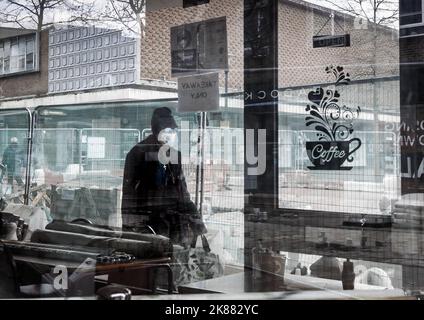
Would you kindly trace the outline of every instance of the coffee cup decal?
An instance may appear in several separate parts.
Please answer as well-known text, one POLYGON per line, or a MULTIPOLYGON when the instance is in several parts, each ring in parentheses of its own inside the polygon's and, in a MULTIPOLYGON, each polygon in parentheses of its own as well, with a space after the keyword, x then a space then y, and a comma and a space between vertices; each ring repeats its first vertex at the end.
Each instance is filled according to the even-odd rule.
MULTIPOLYGON (((354 132, 353 123, 359 116, 361 111, 360 107, 352 108, 339 104, 340 93, 336 90, 319 88, 308 93, 308 98, 311 103, 307 105, 306 110, 308 114, 305 119, 307 126, 313 128, 317 133, 317 141, 306 142, 307 154, 313 166, 307 167, 312 170, 350 170, 354 167, 343 166, 346 162, 352 162, 354 159, 353 154, 361 147, 362 143, 360 139, 356 138, 351 138, 354 132)), ((349 84, 350 80, 349 74, 344 72, 343 68, 330 66, 326 68, 326 72, 334 75, 336 79, 335 87, 349 84)))

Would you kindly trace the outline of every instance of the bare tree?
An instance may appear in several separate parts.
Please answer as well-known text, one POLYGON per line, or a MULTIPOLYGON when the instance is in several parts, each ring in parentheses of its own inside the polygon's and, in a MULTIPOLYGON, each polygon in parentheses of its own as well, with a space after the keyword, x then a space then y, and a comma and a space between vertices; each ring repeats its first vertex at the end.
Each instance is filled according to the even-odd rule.
POLYGON ((27 28, 31 27, 37 29, 39 31, 53 24, 68 23, 79 21, 86 21, 90 20, 92 9, 93 9, 94 1, 74 0, 2 0, 0 7, 0 22, 4 25, 18 26, 22 28, 27 28))
POLYGON ((323 5, 327 5, 341 12, 367 20, 371 24, 379 26, 394 26, 398 20, 399 16, 399 12, 398 1, 390 0, 317 0, 317 3, 322 3, 323 5))
POLYGON ((399 19, 399 4, 397 0, 315 0, 315 2, 334 9, 338 11, 349 15, 356 19, 357 22, 360 22, 367 27, 357 40, 356 45, 367 49, 370 55, 367 57, 357 57, 357 61, 368 65, 369 72, 365 71, 357 75, 358 77, 369 76, 376 77, 378 73, 377 70, 377 50, 380 56, 384 56, 393 60, 397 59, 397 49, 389 46, 387 42, 388 34, 392 35, 397 33, 397 23, 399 19))
POLYGON ((99 21, 110 22, 131 33, 141 38, 145 37, 144 36, 145 26, 145 14, 146 0, 107 0, 106 4, 103 12, 99 18, 99 21))
MULTIPOLYGON (((364 52, 369 52, 370 56, 359 56, 355 58, 359 64, 367 66, 368 67, 356 76, 370 78, 370 85, 372 85, 372 110, 375 121, 375 131, 380 132, 378 117, 379 113, 378 89, 378 85, 375 79, 379 75, 378 70, 378 59, 382 57, 388 61, 393 61, 394 65, 390 67, 390 71, 395 75, 398 71, 398 49, 397 45, 391 47, 387 42, 387 34, 391 31, 396 33, 397 24, 399 17, 399 0, 316 0, 316 2, 330 7, 336 10, 347 14, 360 19, 364 19, 368 28, 359 38, 356 45, 362 46, 364 52)), ((380 163, 377 160, 374 164, 375 173, 378 177, 381 173, 380 163)), ((381 136, 377 133, 375 137, 376 145, 380 146, 381 136)))

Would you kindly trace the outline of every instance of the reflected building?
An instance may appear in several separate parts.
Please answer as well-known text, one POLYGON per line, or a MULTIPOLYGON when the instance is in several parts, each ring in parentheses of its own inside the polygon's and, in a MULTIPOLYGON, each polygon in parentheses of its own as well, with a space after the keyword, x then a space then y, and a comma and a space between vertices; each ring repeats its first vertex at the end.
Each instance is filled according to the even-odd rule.
MULTIPOLYGON (((270 91, 265 90, 261 79, 256 79, 254 92, 246 90, 245 55, 259 60, 269 54, 270 46, 263 46, 255 37, 248 52, 244 37, 244 0, 211 0, 205 4, 183 7, 172 7, 146 12, 146 28, 143 37, 100 25, 51 27, 37 34, 34 30, 0 29, 0 110, 28 107, 35 111, 36 126, 31 137, 32 158, 38 163, 30 169, 37 175, 37 185, 51 185, 51 218, 75 219, 89 216, 95 223, 115 228, 121 228, 120 203, 125 158, 132 146, 150 135, 150 118, 155 109, 162 107, 178 110, 178 76, 193 74, 199 67, 204 72, 218 71, 220 82, 220 111, 207 114, 205 131, 198 130, 201 121, 196 113, 178 113, 179 136, 188 139, 181 149, 188 188, 193 200, 203 213, 214 248, 222 259, 239 271, 246 264, 277 262, 280 269, 274 273, 289 271, 289 277, 317 275, 322 279, 335 281, 343 276, 343 268, 353 260, 358 285, 376 285, 366 279, 391 278, 376 282, 391 288, 409 287, 403 279, 411 279, 411 264, 403 268, 395 260, 422 254, 420 231, 406 232, 391 229, 395 218, 401 224, 406 213, 417 214, 423 204, 421 197, 403 198, 402 180, 405 164, 401 156, 403 147, 421 138, 405 135, 419 117, 418 111, 406 125, 401 107, 402 95, 398 29, 379 25, 302 0, 276 0, 278 25, 271 28, 278 33, 278 42, 274 43, 278 68, 274 80, 279 84, 270 91), (278 156, 272 175, 278 180, 276 194, 277 206, 271 210, 265 206, 247 207, 250 183, 255 187, 255 179, 246 181, 245 163, 235 160, 245 153, 246 103, 250 99, 276 103, 278 156), (314 47, 314 37, 350 36, 350 45, 325 45, 314 47), (203 134, 206 152, 202 154, 199 132, 203 134), (202 167, 197 161, 200 156, 205 160, 202 167), (334 271, 320 270, 323 266, 334 271)), ((16 115, 0 115, 0 154, 12 129, 27 135, 27 123, 18 121, 16 115)), ((257 29, 271 27, 258 22, 257 29)), ((253 282, 262 276, 253 272, 253 282)), ((337 288, 342 284, 329 282, 337 288)))

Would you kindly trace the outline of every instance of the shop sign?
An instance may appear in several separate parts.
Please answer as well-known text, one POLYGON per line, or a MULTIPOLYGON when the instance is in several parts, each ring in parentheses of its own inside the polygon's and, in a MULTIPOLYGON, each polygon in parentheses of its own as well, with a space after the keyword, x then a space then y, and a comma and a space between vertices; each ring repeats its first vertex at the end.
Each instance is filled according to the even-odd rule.
MULTIPOLYGON (((309 115, 305 117, 306 126, 311 127, 316 131, 316 141, 310 141, 306 142, 306 148, 307 154, 313 166, 307 167, 311 170, 352 170, 353 166, 343 166, 346 162, 350 163, 354 160, 353 154, 361 147, 362 143, 360 139, 351 137, 354 131, 353 126, 353 121, 359 117, 361 111, 360 107, 352 108, 346 106, 342 106, 339 102, 340 94, 336 89, 324 89, 320 87, 308 94, 308 98, 311 103, 307 105, 306 111, 309 115)), ((350 78, 349 74, 344 72, 343 68, 330 66, 326 70, 327 73, 333 74, 336 78, 336 88, 341 85, 346 85, 350 83, 350 78)))
POLYGON ((183 7, 186 8, 200 5, 207 4, 211 1, 209 0, 183 0, 183 7))
POLYGON ((215 111, 219 110, 219 73, 209 73, 207 74, 203 74, 184 77, 180 77, 178 80, 178 112, 202 112, 215 111))
POLYGON ((350 47, 351 43, 350 38, 350 34, 347 34, 343 35, 337 35, 331 36, 333 35, 314 36, 313 39, 313 48, 335 47, 350 47))
POLYGON ((146 10, 147 12, 151 12, 160 10, 168 8, 182 8, 183 6, 183 0, 147 0, 146 5, 146 10))
POLYGON ((162 9, 171 8, 186 8, 200 5, 207 4, 211 1, 209 0, 147 0, 146 5, 146 11, 149 12, 157 11, 162 9))

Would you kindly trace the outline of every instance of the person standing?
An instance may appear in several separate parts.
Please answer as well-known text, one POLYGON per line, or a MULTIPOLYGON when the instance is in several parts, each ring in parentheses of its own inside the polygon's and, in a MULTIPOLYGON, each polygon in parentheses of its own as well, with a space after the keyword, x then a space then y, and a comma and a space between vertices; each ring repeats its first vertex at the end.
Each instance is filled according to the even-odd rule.
POLYGON ((14 181, 17 181, 18 186, 22 186, 24 184, 21 175, 21 169, 24 164, 23 154, 19 147, 18 143, 18 139, 16 137, 12 137, 9 144, 6 148, 3 154, 2 162, 1 163, 3 167, 7 173, 7 181, 9 185, 13 186, 14 181))
POLYGON ((198 236, 207 232, 204 224, 195 204, 191 201, 181 163, 181 153, 176 150, 178 138, 176 130, 177 125, 170 109, 166 107, 155 109, 151 121, 152 134, 131 149, 126 158, 124 171, 122 203, 121 209, 124 229, 135 231, 147 225, 151 226, 155 232, 170 238, 173 243, 188 247, 198 236), (162 163, 160 153, 162 147, 178 156, 178 161, 172 161, 168 163, 162 163))

